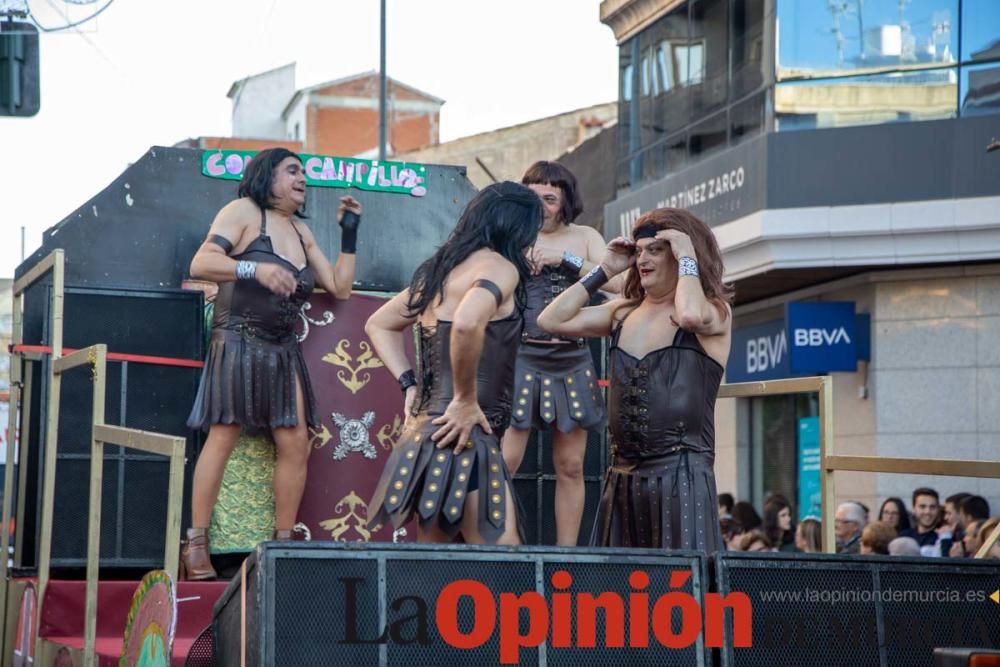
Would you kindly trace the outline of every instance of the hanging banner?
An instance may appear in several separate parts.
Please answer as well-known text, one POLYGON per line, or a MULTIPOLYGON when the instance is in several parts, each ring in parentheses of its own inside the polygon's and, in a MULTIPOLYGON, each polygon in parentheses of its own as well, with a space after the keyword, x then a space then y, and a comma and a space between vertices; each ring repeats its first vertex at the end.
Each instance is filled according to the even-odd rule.
MULTIPOLYGON (((368 191, 407 194, 416 197, 426 196, 426 167, 419 164, 304 154, 299 154, 302 159, 308 186, 345 188, 352 187, 368 191)), ((241 180, 246 165, 257 152, 249 151, 213 150, 203 152, 202 174, 212 178, 231 180, 241 180)))
POLYGON ((799 521, 811 516, 821 516, 822 502, 820 472, 820 457, 819 416, 798 418, 798 492, 799 521))

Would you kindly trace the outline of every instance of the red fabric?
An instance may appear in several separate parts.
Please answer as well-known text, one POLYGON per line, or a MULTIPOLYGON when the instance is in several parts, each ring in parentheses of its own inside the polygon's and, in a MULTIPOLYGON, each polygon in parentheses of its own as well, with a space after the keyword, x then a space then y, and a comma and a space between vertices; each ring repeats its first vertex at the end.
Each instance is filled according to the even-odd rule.
MULTIPOLYGON (((53 580, 48 585, 43 603, 39 635, 52 642, 76 648, 83 648, 85 594, 86 582, 53 580)), ((176 587, 177 605, 177 617, 172 664, 182 666, 193 642, 212 621, 212 607, 229 582, 179 582, 176 587)), ((132 597, 140 582, 124 581, 101 581, 98 587, 97 649, 100 665, 117 666, 122 649, 125 628, 132 597)))

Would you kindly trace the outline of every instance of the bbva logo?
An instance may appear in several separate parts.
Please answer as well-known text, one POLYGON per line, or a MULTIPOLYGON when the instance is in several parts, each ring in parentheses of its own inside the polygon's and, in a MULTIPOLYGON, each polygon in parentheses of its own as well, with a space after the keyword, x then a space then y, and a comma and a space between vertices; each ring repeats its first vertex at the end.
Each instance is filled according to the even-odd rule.
POLYGON ((778 367, 781 363, 787 351, 787 342, 784 329, 774 336, 764 336, 748 339, 746 345, 747 373, 756 373, 766 371, 778 367))
POLYGON ((794 330, 794 345, 797 347, 812 347, 831 346, 842 343, 849 344, 852 342, 844 326, 834 329, 810 328, 799 328, 794 330))

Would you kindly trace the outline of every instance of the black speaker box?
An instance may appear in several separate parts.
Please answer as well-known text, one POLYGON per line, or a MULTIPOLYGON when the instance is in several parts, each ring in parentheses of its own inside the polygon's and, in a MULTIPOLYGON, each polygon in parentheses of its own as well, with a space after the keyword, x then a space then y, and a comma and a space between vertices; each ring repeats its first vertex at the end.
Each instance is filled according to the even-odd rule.
MULTIPOLYGON (((121 290, 67 287, 64 296, 63 348, 78 349, 99 343, 107 344, 109 352, 202 361, 205 355, 202 293, 182 290, 121 290)), ((102 500, 101 567, 142 571, 162 566, 169 471, 168 458, 114 446, 105 446, 102 500)), ((51 566, 56 569, 85 567, 89 492, 92 394, 90 371, 84 366, 62 374, 51 566)), ((186 521, 190 479, 202 439, 185 425, 202 371, 198 368, 109 360, 107 367, 105 423, 187 438, 184 517, 186 521)), ((48 388, 49 356, 31 363, 33 374, 24 512, 21 566, 31 568, 37 563, 48 388)), ((39 283, 25 293, 24 344, 50 345, 50 284, 39 283)))
POLYGON ((1000 648, 1000 616, 989 597, 1000 581, 1000 562, 969 559, 939 559, 878 556, 843 556, 820 554, 766 554, 731 552, 716 554, 714 564, 717 590, 724 595, 736 590, 748 594, 753 606, 753 646, 743 648, 723 647, 721 665, 736 667, 786 665, 826 667, 866 665, 932 667, 934 647, 1000 648))
MULTIPOLYGON (((567 593, 618 593, 624 602, 625 647, 607 648, 604 611, 596 612, 595 647, 577 647, 581 615, 578 597, 574 603, 572 648, 555 648, 551 624, 543 645, 520 649, 516 664, 576 667, 580 665, 711 665, 711 654, 700 639, 686 648, 664 648, 650 631, 648 648, 629 647, 629 576, 638 569, 648 573, 650 608, 660 596, 670 591, 688 592, 700 605, 707 586, 704 556, 681 552, 666 554, 644 550, 475 547, 411 545, 270 542, 260 545, 214 606, 215 658, 219 665, 275 666, 348 665, 430 666, 491 665, 500 664, 500 611, 496 615, 492 632, 486 637, 490 614, 465 596, 456 603, 457 627, 464 633, 473 633, 477 623, 484 625, 481 645, 457 649, 439 634, 436 616, 442 607, 438 595, 456 580, 471 580, 486 588, 495 604, 503 593, 538 592, 554 618, 552 575, 562 569, 573 578, 567 593), (691 573, 682 587, 671 588, 671 572, 691 573), (419 616, 426 618, 422 642, 419 616), (376 641, 387 630, 384 642, 376 641)), ((517 632, 528 633, 529 613, 520 611, 517 632)), ((671 617, 676 629, 680 626, 679 611, 671 617)))

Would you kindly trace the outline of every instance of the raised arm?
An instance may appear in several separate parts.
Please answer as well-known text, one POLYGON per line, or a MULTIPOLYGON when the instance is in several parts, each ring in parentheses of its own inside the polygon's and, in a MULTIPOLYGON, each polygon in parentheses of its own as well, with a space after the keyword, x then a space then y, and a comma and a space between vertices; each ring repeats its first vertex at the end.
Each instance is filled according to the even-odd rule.
POLYGON ((305 241, 306 251, 310 265, 314 268, 318 284, 336 298, 341 300, 349 298, 354 280, 356 263, 356 245, 357 231, 360 224, 361 204, 353 197, 343 196, 337 210, 337 221, 342 226, 341 249, 335 265, 331 264, 317 244, 312 234, 305 225, 297 223, 305 241))
POLYGON ((274 263, 239 262, 228 255, 240 245, 249 225, 248 221, 259 215, 257 207, 247 199, 239 199, 225 206, 217 215, 211 226, 208 236, 193 258, 190 267, 190 273, 193 278, 219 283, 235 281, 239 279, 256 280, 274 293, 283 296, 292 295, 297 285, 292 273, 274 263))
POLYGON ((656 237, 667 241, 679 267, 679 274, 674 301, 677 324, 682 328, 702 336, 716 336, 725 334, 730 330, 731 322, 728 308, 718 306, 709 301, 705 296, 698 273, 698 259, 693 245, 688 235, 676 229, 665 229, 657 232, 656 237))
POLYGON ((614 313, 621 305, 621 300, 614 300, 594 307, 584 307, 593 293, 598 289, 603 289, 608 280, 625 271, 634 262, 633 245, 626 239, 619 237, 608 244, 601 262, 579 281, 561 294, 541 312, 538 318, 539 326, 552 334, 565 337, 596 337, 610 335, 614 313))

